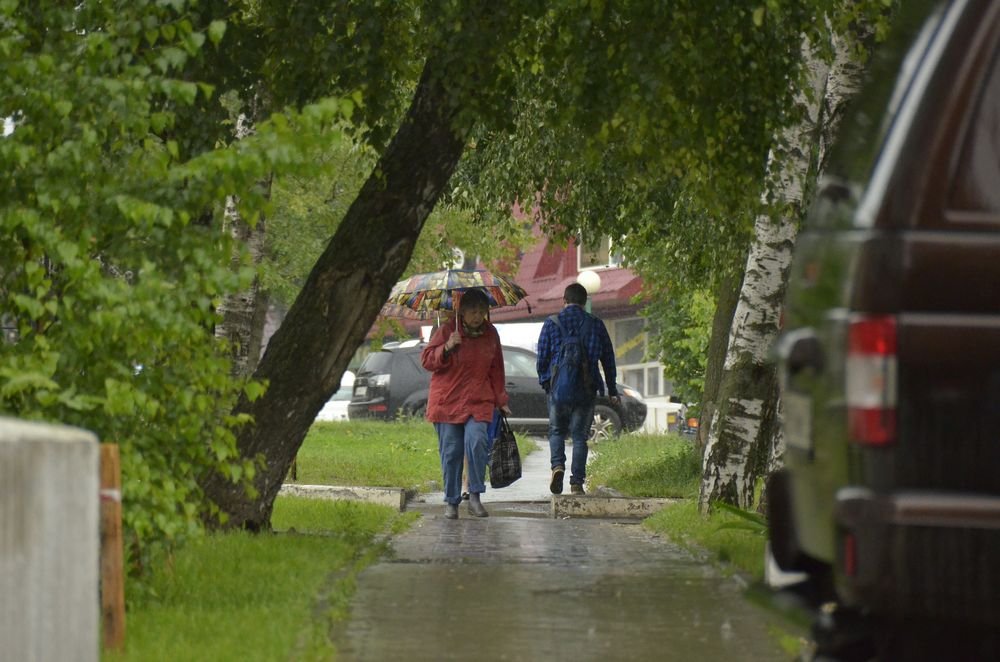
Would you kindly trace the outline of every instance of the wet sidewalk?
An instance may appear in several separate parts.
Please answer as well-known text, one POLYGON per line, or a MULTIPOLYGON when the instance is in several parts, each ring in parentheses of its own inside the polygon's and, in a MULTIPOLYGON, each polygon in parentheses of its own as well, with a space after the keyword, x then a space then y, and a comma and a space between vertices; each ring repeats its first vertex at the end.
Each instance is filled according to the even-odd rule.
POLYGON ((458 521, 444 519, 440 493, 428 495, 425 502, 412 505, 424 515, 411 529, 391 540, 391 555, 359 574, 349 620, 332 635, 341 660, 699 660, 788 660, 769 628, 777 617, 743 600, 741 583, 718 572, 683 549, 646 531, 639 524, 608 520, 548 518, 548 452, 544 447, 524 459, 524 477, 513 487, 488 492, 484 500, 492 516, 482 519, 471 518, 463 504, 458 521))

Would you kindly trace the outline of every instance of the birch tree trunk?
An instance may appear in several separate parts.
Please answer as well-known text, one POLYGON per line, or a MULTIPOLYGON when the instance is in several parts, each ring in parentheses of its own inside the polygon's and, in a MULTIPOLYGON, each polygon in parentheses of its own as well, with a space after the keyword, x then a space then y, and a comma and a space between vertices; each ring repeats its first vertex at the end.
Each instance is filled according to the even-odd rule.
MULTIPOLYGON (((232 360, 232 374, 237 377, 245 377, 251 375, 258 363, 269 298, 261 286, 260 279, 256 275, 249 287, 242 291, 227 295, 217 307, 222 319, 215 327, 215 337, 228 341, 232 360)), ((244 247, 249 253, 254 269, 260 265, 264 256, 266 232, 266 224, 263 216, 252 227, 240 216, 235 195, 227 198, 224 214, 224 227, 235 240, 232 269, 240 269, 242 251, 244 247)), ((241 140, 253 134, 259 100, 255 98, 249 114, 241 113, 237 119, 235 135, 236 140, 241 140)), ((266 181, 260 183, 266 195, 270 196, 271 180, 269 176, 266 181)))
POLYGON ((849 41, 835 35, 832 42, 834 57, 831 63, 824 62, 809 44, 804 45, 807 71, 807 87, 797 99, 803 112, 802 122, 785 130, 768 156, 768 186, 764 196, 765 212, 756 217, 754 238, 749 251, 743 283, 732 324, 717 405, 713 413, 703 461, 700 507, 706 513, 713 501, 723 501, 747 509, 753 506, 755 482, 781 463, 783 447, 778 419, 778 393, 776 367, 769 356, 771 346, 778 335, 794 241, 804 212, 803 197, 806 185, 825 161, 826 150, 838 126, 845 102, 856 90, 864 67, 853 59, 849 41))

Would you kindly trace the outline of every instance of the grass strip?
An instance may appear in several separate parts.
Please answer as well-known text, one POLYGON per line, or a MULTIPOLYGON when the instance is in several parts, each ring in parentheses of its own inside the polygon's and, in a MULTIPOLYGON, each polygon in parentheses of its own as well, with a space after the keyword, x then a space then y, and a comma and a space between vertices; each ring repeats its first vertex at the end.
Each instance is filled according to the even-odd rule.
POLYGON ((692 497, 698 493, 700 474, 700 457, 690 441, 674 435, 628 434, 599 444, 593 452, 593 456, 587 467, 588 481, 592 486, 606 486, 630 496, 641 497, 692 497))
POLYGON ((379 535, 407 525, 414 517, 382 506, 286 497, 276 500, 272 523, 277 533, 254 535, 239 531, 210 534, 192 541, 160 564, 129 603, 125 654, 104 653, 105 660, 224 660, 330 659, 336 655, 328 635, 334 620, 344 617, 357 573, 380 556, 379 535))
MULTIPOLYGON (((400 487, 408 490, 425 491, 439 490, 442 478, 437 436, 432 424, 419 418, 392 422, 368 421, 334 422, 317 422, 312 426, 297 455, 297 478, 292 483, 349 486, 400 487)), ((538 447, 527 435, 518 435, 518 446, 523 458, 538 447)))
POLYGON ((412 420, 395 422, 362 421, 354 422, 316 422, 309 431, 298 453, 297 460, 298 470, 295 482, 305 484, 361 486, 398 487, 409 489, 422 489, 429 481, 440 480, 440 464, 437 437, 432 425, 425 421, 412 420))

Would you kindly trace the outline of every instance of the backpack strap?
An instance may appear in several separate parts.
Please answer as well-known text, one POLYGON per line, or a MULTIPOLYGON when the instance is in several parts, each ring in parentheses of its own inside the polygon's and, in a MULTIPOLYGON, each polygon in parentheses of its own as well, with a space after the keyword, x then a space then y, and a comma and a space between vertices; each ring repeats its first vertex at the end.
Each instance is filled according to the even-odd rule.
MULTIPOLYGON (((589 332, 593 322, 594 318, 592 315, 585 313, 585 317, 575 336, 580 338, 585 341, 586 337, 589 332)), ((562 337, 566 337, 566 332, 556 314, 553 314, 548 317, 558 328, 562 337)))

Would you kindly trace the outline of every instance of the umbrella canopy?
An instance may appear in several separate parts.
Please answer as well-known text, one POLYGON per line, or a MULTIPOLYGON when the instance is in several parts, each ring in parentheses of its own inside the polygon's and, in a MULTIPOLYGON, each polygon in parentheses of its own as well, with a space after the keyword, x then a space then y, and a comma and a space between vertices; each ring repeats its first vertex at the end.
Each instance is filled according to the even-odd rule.
POLYGON ((461 292, 472 289, 481 289, 487 294, 491 308, 513 306, 528 295, 523 288, 507 278, 493 274, 487 270, 458 270, 452 269, 435 272, 414 275, 397 283, 392 289, 388 299, 381 311, 382 316, 412 319, 429 319, 445 311, 454 311, 461 292))

